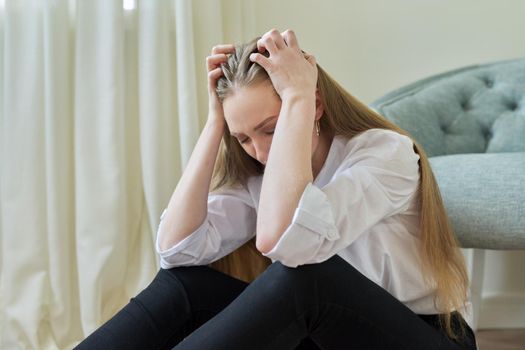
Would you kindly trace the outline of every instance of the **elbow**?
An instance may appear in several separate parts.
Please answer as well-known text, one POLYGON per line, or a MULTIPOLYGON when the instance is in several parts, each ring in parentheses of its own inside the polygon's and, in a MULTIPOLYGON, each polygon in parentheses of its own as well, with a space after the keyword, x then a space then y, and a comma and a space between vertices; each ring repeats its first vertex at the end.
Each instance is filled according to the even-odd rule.
POLYGON ((266 227, 261 230, 257 229, 256 240, 256 247, 260 253, 266 254, 270 252, 277 244, 288 226, 288 224, 281 225, 276 225, 272 227, 266 227))
POLYGON ((161 253, 171 248, 174 244, 170 239, 169 241, 169 237, 167 237, 166 233, 160 232, 158 234, 158 238, 157 253, 161 253))
POLYGON ((272 250, 275 245, 276 244, 272 241, 274 240, 269 239, 263 235, 257 235, 256 242, 256 247, 258 251, 264 254, 268 253, 272 250))

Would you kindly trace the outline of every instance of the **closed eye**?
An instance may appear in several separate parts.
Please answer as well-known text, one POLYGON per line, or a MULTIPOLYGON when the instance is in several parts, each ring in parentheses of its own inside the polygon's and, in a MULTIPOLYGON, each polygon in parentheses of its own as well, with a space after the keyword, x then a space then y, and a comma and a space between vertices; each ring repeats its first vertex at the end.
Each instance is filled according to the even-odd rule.
MULTIPOLYGON (((248 142, 250 139, 248 138, 244 138, 246 139, 240 140, 239 141, 240 144, 244 144, 248 142)), ((274 134, 274 130, 270 130, 272 131, 267 131, 263 133, 267 135, 272 135, 274 134)))

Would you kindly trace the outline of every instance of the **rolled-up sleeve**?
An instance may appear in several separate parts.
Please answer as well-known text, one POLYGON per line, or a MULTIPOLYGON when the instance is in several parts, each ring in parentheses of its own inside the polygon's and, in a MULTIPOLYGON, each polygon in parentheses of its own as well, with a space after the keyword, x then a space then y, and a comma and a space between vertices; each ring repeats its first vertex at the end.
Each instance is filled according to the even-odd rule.
POLYGON ((419 180, 419 155, 413 151, 413 144, 410 138, 392 131, 375 129, 348 142, 350 150, 330 182, 321 188, 311 183, 307 185, 301 197, 290 224, 271 251, 264 255, 289 267, 325 261, 348 246, 360 236, 383 219, 405 210, 409 206, 410 201, 417 192, 419 180))
POLYGON ((165 269, 178 266, 205 265, 219 259, 233 251, 245 243, 255 235, 256 216, 253 201, 247 190, 234 188, 236 189, 224 189, 210 194, 208 198, 208 211, 206 219, 195 231, 173 246, 163 251, 159 247, 160 236, 161 232, 166 233, 167 230, 162 227, 166 209, 162 213, 158 227, 156 242, 156 250, 160 258, 160 266, 165 269))

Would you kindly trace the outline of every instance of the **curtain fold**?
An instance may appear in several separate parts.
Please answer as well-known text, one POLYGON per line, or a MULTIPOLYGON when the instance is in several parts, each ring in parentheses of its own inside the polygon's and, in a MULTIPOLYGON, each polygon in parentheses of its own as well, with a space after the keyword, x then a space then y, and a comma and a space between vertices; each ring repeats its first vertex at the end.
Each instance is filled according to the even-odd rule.
POLYGON ((139 97, 141 153, 142 157, 144 184, 144 196, 148 207, 154 209, 155 216, 149 216, 151 232, 156 230, 155 224, 158 220, 156 213, 161 212, 172 190, 173 179, 179 177, 181 173, 182 155, 178 136, 180 128, 178 118, 174 118, 177 113, 177 89, 175 37, 172 13, 173 9, 172 3, 147 1, 139 3, 138 18, 140 29, 138 36, 138 59, 140 63, 138 74, 139 79, 138 90, 139 97), (158 198, 164 198, 160 204, 158 198))
POLYGON ((175 0, 175 13, 177 16, 175 23, 177 36, 175 40, 176 44, 177 71, 178 95, 178 111, 180 128, 179 129, 179 134, 181 149, 182 164, 184 168, 189 159, 194 143, 198 136, 197 132, 199 123, 197 110, 196 81, 191 78, 196 76, 194 56, 186 54, 195 52, 193 40, 184 40, 184 38, 193 37, 192 18, 192 11, 190 2, 183 0, 175 0))
MULTIPOLYGON (((214 44, 226 42, 223 33, 222 2, 179 0, 140 0, 132 10, 123 9, 123 0, 7 0, 0 4, 0 339, 1 349, 70 349, 109 318, 150 282, 159 267, 153 244, 160 214, 166 205, 195 144, 207 112, 205 57, 214 44), (213 19, 203 24, 202 18, 213 19)), ((243 20, 229 18, 228 23, 243 20)))

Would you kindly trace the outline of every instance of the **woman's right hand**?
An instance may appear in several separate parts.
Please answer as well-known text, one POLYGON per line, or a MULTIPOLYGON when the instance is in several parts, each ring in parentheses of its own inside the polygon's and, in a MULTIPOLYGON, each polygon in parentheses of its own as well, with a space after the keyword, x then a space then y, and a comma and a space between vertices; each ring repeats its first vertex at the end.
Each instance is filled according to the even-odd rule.
POLYGON ((211 55, 206 58, 206 62, 208 75, 208 88, 209 104, 208 121, 221 128, 224 128, 225 120, 222 105, 216 93, 217 81, 223 74, 221 64, 227 62, 228 58, 227 54, 234 52, 234 45, 228 44, 214 46, 212 49, 211 55))

